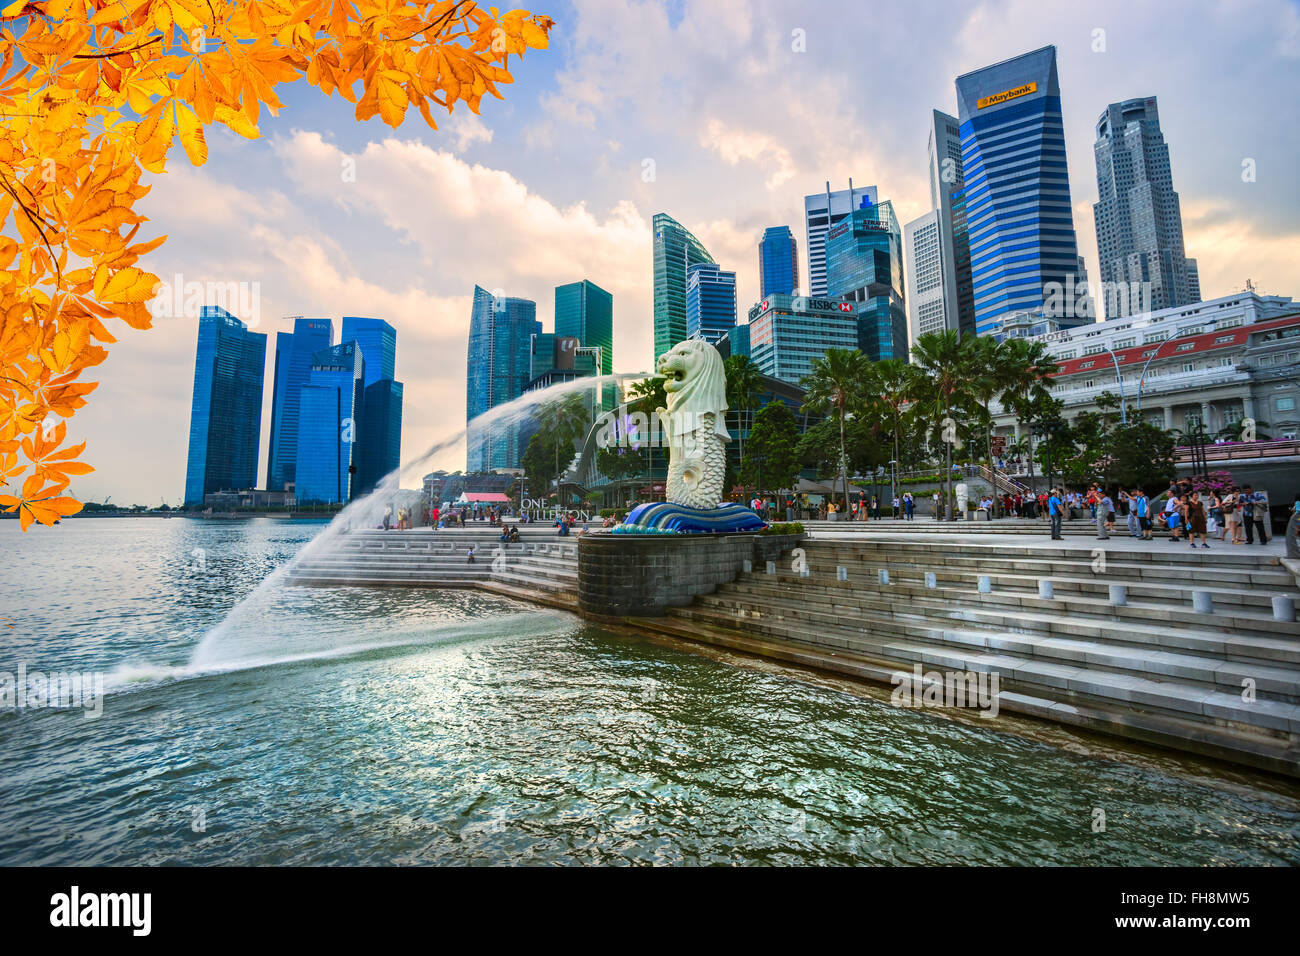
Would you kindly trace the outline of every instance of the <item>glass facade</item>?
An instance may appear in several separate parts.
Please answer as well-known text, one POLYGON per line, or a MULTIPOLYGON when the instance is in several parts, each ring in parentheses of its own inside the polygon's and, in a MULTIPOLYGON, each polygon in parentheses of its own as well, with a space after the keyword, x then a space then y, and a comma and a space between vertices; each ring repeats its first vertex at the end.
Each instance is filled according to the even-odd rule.
POLYGON ((850 178, 848 190, 831 191, 828 181, 824 192, 806 196, 804 201, 805 209, 806 243, 809 274, 809 295, 820 297, 828 294, 826 266, 826 240, 828 231, 851 213, 854 209, 872 206, 877 202, 877 190, 876 186, 854 187, 850 178))
POLYGON ((362 352, 353 341, 318 351, 313 358, 308 382, 301 389, 295 489, 295 497, 299 504, 347 503, 353 496, 357 442, 364 427, 361 417, 365 373, 362 352))
POLYGON ((775 295, 766 298, 750 309, 748 326, 736 326, 747 329, 750 358, 763 374, 786 382, 797 383, 812 371, 812 362, 831 348, 852 349, 858 347, 858 322, 855 303, 845 300, 775 295))
POLYGON ((692 264, 714 262, 713 258, 698 239, 672 218, 662 213, 654 215, 652 224, 653 246, 653 286, 654 352, 651 362, 687 337, 686 304, 686 286, 687 270, 692 264))
POLYGON ((249 331, 243 322, 220 307, 205 306, 200 313, 189 436, 185 493, 185 503, 200 504, 208 492, 249 489, 256 487, 267 335, 249 331))
POLYGON ((1072 216, 1055 49, 1049 46, 958 77, 956 82, 962 149, 962 169, 976 330, 979 335, 996 332, 1001 314, 1037 308, 1044 303, 1046 283, 1060 283, 1062 287, 1082 281, 1072 216))
POLYGON ((829 296, 851 300, 857 316, 859 333, 857 347, 873 361, 908 356, 907 316, 905 311, 902 260, 902 235, 890 201, 885 201, 857 209, 828 232, 826 240, 826 273, 829 296))
POLYGON ((369 493, 389 474, 400 466, 403 383, 390 379, 382 379, 364 387, 360 437, 355 457, 357 467, 354 496, 369 493))
POLYGON ((758 245, 759 255, 760 297, 776 294, 793 294, 798 282, 798 261, 796 241, 788 226, 768 227, 758 245))
POLYGON ((687 307, 687 338, 700 338, 713 344, 736 324, 736 273, 722 270, 715 263, 700 263, 689 267, 687 273, 686 303, 687 307))
POLYGON ((530 300, 495 296, 477 285, 474 289, 467 357, 467 472, 480 472, 503 468, 518 468, 522 453, 518 423, 489 424, 474 421, 492 408, 519 397, 529 380, 534 336, 542 334, 541 323, 536 320, 536 303, 530 300))
POLYGON ((600 348, 603 365, 598 374, 612 374, 613 350, 612 295, 587 279, 556 287, 554 334, 558 337, 572 337, 578 339, 582 346, 600 348))
POLYGON ((343 316, 341 342, 356 342, 361 349, 366 368, 365 387, 369 386, 380 380, 393 380, 395 376, 396 330, 383 319, 343 316))
POLYGON ((282 490, 295 482, 297 442, 300 409, 299 402, 301 389, 308 381, 312 359, 315 353, 332 345, 333 325, 332 320, 298 317, 294 321, 294 332, 277 332, 272 407, 272 414, 266 486, 270 490, 282 490))

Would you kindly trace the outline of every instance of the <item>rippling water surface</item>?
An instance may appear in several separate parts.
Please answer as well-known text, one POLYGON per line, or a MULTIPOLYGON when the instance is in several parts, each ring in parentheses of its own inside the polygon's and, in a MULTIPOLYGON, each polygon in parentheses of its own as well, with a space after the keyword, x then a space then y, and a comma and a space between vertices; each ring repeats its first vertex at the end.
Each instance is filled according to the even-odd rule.
POLYGON ((847 683, 591 627, 570 616, 466 591, 274 589, 233 627, 218 628, 232 607, 324 526, 317 524, 139 519, 75 519, 21 536, 14 521, 0 522, 6 571, 0 603, 0 669, 104 671, 109 688, 101 718, 87 719, 80 711, 30 709, 0 712, 0 864, 535 863, 849 863, 1037 864, 1294 863, 1300 858, 1300 794, 1288 783, 1133 751, 1108 753, 1106 744, 1048 731, 1032 736, 895 708, 847 683), (1097 808, 1105 811, 1105 832, 1092 830, 1097 808))

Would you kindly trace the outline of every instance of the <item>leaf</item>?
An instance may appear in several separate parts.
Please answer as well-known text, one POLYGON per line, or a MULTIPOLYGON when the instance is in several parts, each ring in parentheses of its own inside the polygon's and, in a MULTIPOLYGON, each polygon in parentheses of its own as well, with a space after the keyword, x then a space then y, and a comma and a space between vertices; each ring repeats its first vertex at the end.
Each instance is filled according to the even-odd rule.
POLYGON ((194 112, 183 106, 177 106, 177 116, 180 139, 183 147, 192 164, 198 166, 205 164, 208 156, 208 150, 202 124, 194 112))

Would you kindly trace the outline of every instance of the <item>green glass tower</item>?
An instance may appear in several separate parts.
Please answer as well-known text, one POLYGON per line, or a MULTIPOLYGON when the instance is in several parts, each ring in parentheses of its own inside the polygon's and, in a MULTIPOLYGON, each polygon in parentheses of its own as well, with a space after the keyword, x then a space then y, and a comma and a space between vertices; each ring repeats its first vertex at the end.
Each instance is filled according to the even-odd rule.
POLYGON ((660 213, 653 216, 654 326, 654 354, 651 361, 687 337, 686 280, 688 267, 698 263, 711 263, 715 261, 701 242, 679 223, 666 214, 660 213))
POLYGON ((612 295, 587 279, 555 287, 555 337, 573 337, 578 339, 583 347, 598 347, 601 351, 601 368, 597 374, 605 375, 612 374, 613 357, 612 312, 612 295))

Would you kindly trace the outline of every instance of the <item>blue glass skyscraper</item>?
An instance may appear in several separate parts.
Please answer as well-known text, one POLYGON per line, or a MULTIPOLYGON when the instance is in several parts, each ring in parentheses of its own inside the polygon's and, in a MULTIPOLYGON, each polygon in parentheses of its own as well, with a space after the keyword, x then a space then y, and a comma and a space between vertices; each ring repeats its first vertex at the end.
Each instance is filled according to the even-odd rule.
POLYGON ((370 492, 384 476, 399 467, 403 385, 395 379, 396 330, 383 319, 345 316, 342 320, 342 343, 356 343, 363 356, 365 376, 360 429, 354 455, 357 470, 353 488, 353 497, 370 492))
POLYGON ((601 368, 598 374, 607 375, 613 372, 612 294, 587 280, 556 286, 554 332, 555 337, 573 337, 578 339, 583 347, 595 347, 601 349, 601 368))
POLYGON ((996 335, 1004 313, 1040 309, 1047 294, 1048 282, 1066 287, 1084 281, 1072 217, 1055 49, 1052 45, 957 77, 963 179, 976 333, 996 335))
POLYGON ((536 318, 536 303, 530 300, 508 297, 496 297, 476 284, 474 288, 467 356, 467 470, 471 473, 518 467, 522 453, 518 423, 508 422, 490 425, 477 419, 493 408, 519 397, 529 379, 532 336, 542 334, 542 325, 536 318))
POLYGON ((901 232, 890 201, 885 201, 856 209, 826 234, 826 282, 828 295, 849 300, 858 321, 859 335, 858 348, 873 361, 891 358, 908 358, 907 318, 904 305, 901 232))
POLYGON ((797 284, 798 262, 796 240, 788 226, 768 227, 758 245, 761 298, 775 294, 792 294, 797 284))
POLYGON ((700 263, 689 266, 687 272, 686 298, 687 338, 699 338, 714 344, 736 324, 736 274, 732 271, 723 271, 716 263, 700 263))
POLYGON ((294 321, 294 332, 277 332, 274 374, 271 424, 266 487, 271 490, 281 490, 294 483, 295 477, 300 393, 309 376, 312 359, 315 353, 332 345, 332 320, 298 317, 294 321))
POLYGON ((242 321, 218 306, 203 307, 199 321, 188 450, 185 495, 186 504, 202 504, 206 493, 224 490, 240 490, 256 487, 267 335, 249 331, 242 321))
POLYGON ((357 441, 363 429, 363 423, 359 421, 363 397, 364 361, 361 350, 351 341, 318 351, 313 358, 308 382, 301 388, 295 492, 298 504, 346 503, 353 495, 353 480, 357 441))
POLYGON ((380 380, 393 380, 395 376, 396 330, 383 319, 343 316, 341 342, 356 342, 361 348, 366 368, 365 386, 369 386, 380 380))

